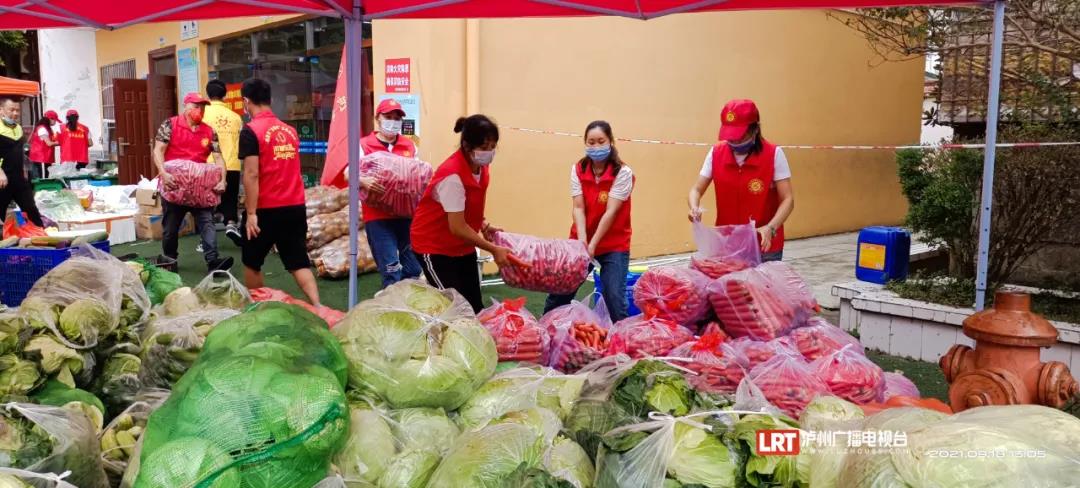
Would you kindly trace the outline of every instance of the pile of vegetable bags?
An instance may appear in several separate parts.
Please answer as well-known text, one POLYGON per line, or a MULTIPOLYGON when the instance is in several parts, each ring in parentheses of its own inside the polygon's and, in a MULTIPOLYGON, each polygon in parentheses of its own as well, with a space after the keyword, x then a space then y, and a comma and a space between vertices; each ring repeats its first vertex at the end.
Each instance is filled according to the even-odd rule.
POLYGON ((7 468, 43 474, 47 473, 60 474, 69 473, 64 480, 81 488, 109 488, 109 484, 102 466, 95 427, 82 412, 59 407, 21 403, 0 404, 0 487, 46 486, 41 480, 48 480, 47 476, 36 477, 8 470, 7 468))
POLYGON ((707 227, 699 221, 692 226, 697 252, 691 256, 691 266, 712 279, 717 279, 730 273, 756 266, 761 263, 759 237, 753 223, 748 224, 713 227, 707 227))
POLYGON ((525 308, 526 299, 522 298, 494 301, 493 305, 481 311, 477 316, 478 320, 491 334, 495 340, 500 362, 519 361, 537 364, 547 364, 550 339, 547 329, 541 326, 535 316, 525 308))
POLYGON ((554 294, 573 294, 587 278, 592 260, 585 242, 575 239, 548 239, 506 232, 497 232, 492 242, 496 245, 509 248, 518 261, 509 266, 500 268, 500 273, 504 282, 510 286, 521 289, 554 294))
POLYGON ((649 268, 636 282, 633 292, 634 302, 644 314, 659 317, 682 325, 694 324, 705 318, 710 306, 707 290, 710 278, 696 269, 671 266, 649 268))
POLYGON ((256 488, 260 487, 312 486, 327 475, 331 458, 344 447, 349 431, 349 412, 344 391, 350 367, 338 340, 330 334, 326 323, 300 307, 276 302, 253 304, 248 311, 219 323, 207 337, 197 361, 175 386, 168 400, 150 416, 142 437, 135 486, 150 488, 201 486, 256 488))
POLYGON ((548 366, 563 372, 572 373, 604 356, 608 349, 608 330, 611 326, 611 321, 602 298, 598 298, 594 309, 574 299, 568 304, 551 310, 540 319, 540 326, 545 329, 551 339, 548 366))
MULTIPOLYGON (((328 278, 340 278, 347 275, 349 266, 348 254, 349 250, 349 223, 348 194, 347 190, 324 186, 317 186, 306 190, 306 210, 308 222, 307 243, 309 257, 315 266, 319 277, 328 278)), ((375 264, 365 235, 361 233, 358 237, 359 254, 358 259, 358 269, 362 272, 375 271, 375 264)), ((361 220, 358 224, 362 230, 363 224, 361 220)))
POLYGON ((411 218, 433 175, 433 168, 429 163, 413 158, 404 157, 385 152, 376 152, 363 157, 360 162, 360 174, 362 178, 374 178, 383 191, 370 191, 362 188, 360 197, 366 204, 380 209, 396 217, 411 218))
POLYGON ((722 323, 726 332, 733 337, 750 337, 757 340, 769 340, 785 335, 793 328, 803 323, 817 312, 817 305, 809 288, 787 264, 778 262, 765 264, 725 275, 712 282, 707 289, 716 315, 722 323))
POLYGON ((209 164, 204 161, 183 160, 179 159, 164 162, 164 170, 172 176, 173 182, 171 187, 166 188, 163 181, 158 178, 158 190, 164 200, 173 204, 196 208, 207 208, 216 207, 220 202, 221 195, 214 189, 224 180, 223 168, 215 164, 209 164))

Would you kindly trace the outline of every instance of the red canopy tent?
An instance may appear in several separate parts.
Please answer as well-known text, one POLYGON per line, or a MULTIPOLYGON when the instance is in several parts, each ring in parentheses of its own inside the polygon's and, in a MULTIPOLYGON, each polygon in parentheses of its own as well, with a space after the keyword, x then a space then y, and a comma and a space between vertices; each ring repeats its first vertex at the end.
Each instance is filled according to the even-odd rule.
MULTIPOLYGON (((193 20, 230 17, 299 14, 339 17, 345 21, 347 45, 360 45, 363 20, 392 18, 489 18, 512 17, 618 16, 645 20, 672 14, 729 10, 846 8, 960 4, 988 4, 987 0, 109 0, 97 1, 75 0, 0 0, 0 29, 35 29, 65 27, 92 27, 102 29, 114 29, 145 22, 193 20)), ((982 197, 977 306, 981 306, 985 289, 986 257, 988 253, 990 206, 995 144, 987 144, 982 197)), ((987 141, 995 142, 998 111, 998 89, 1001 67, 1001 43, 1004 14, 1004 0, 995 0, 994 47, 992 53, 987 141)), ((348 151, 350 191, 350 213, 355 216, 358 211, 358 169, 361 114, 359 104, 351 103, 348 107, 348 151)), ((346 49, 348 100, 360 100, 360 77, 352 76, 362 65, 362 49, 346 49)), ((350 307, 356 302, 357 219, 351 219, 350 307)))
POLYGON ((40 90, 39 83, 35 82, 4 77, 0 77, 0 94, 26 96, 35 96, 39 94, 40 90))

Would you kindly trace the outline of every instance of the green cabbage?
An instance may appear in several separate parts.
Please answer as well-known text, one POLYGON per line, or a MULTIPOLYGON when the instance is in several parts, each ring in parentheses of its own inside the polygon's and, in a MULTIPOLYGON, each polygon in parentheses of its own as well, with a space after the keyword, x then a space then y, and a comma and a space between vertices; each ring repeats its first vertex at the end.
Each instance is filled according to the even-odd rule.
MULTIPOLYGON (((892 454, 887 451, 877 450, 858 450, 844 449, 847 451, 843 461, 843 467, 837 478, 836 486, 840 487, 857 486, 868 486, 876 488, 907 488, 911 486, 901 477, 892 454)), ((908 443, 910 447, 911 433, 924 428, 933 428, 943 419, 947 418, 947 414, 927 409, 910 407, 886 409, 865 419, 861 431, 875 431, 904 432, 908 437, 908 443)), ((846 437, 838 434, 836 443, 840 446, 846 448, 846 437)))
POLYGON ((697 426, 680 421, 671 421, 654 432, 631 449, 621 454, 613 451, 605 454, 598 461, 597 488, 651 488, 661 486, 689 486, 707 488, 726 488, 743 485, 739 449, 734 444, 730 447, 721 434, 713 433, 697 426), (675 480, 678 484, 664 482, 665 476, 675 480))
POLYGON ((545 467, 554 476, 571 482, 575 488, 591 488, 595 474, 593 465, 589 457, 582 447, 573 441, 560 435, 554 441, 546 456, 545 467))
POLYGON ((515 486, 500 484, 524 464, 525 469, 539 467, 543 453, 542 440, 534 429, 520 425, 510 424, 489 425, 480 430, 464 434, 457 439, 454 446, 432 475, 428 488, 486 488, 498 486, 515 486))
POLYGON ((16 476, 2 473, 0 473, 0 488, 33 488, 32 486, 26 483, 17 477, 16 476))
POLYGON ((700 428, 676 421, 674 428, 674 452, 669 459, 667 467, 668 473, 681 483, 690 485, 699 484, 709 488, 721 488, 734 486, 741 477, 736 456, 719 437, 700 428))
POLYGON ((533 369, 527 368, 519 368, 502 373, 483 384, 471 398, 459 409, 460 421, 465 428, 475 428, 510 411, 525 409, 537 406, 548 409, 558 414, 560 418, 567 418, 579 398, 585 382, 585 376, 558 375, 548 368, 533 369))
POLYGON ((643 360, 637 362, 618 382, 612 395, 612 399, 623 407, 628 413, 637 417, 644 417, 650 412, 658 412, 678 416, 689 414, 694 404, 695 394, 680 371, 663 362, 651 360, 643 360))
POLYGON ((237 310, 242 310, 252 301, 248 290, 226 271, 215 271, 202 280, 192 291, 204 305, 237 310), (218 277, 224 277, 220 282, 218 277))
POLYGON ((433 450, 415 448, 417 449, 407 449, 391 459, 377 485, 380 488, 425 488, 431 476, 439 465, 442 457, 433 450))
POLYGON ((73 375, 79 374, 85 366, 85 359, 79 352, 63 345, 53 337, 48 335, 40 335, 30 339, 24 349, 24 353, 33 353, 38 359, 42 371, 50 375, 65 371, 73 375))
POLYGON ((361 404, 351 406, 351 421, 349 438, 341 452, 334 456, 333 461, 349 485, 374 486, 389 488, 422 488, 441 460, 442 454, 450 449, 459 432, 456 426, 442 410, 420 408, 383 412, 367 405, 361 404))
MULTIPOLYGON (((233 460, 225 451, 202 439, 188 437, 174 440, 165 444, 149 456, 141 466, 135 486, 142 488, 171 488, 193 486, 195 482, 202 480, 228 465, 233 460)), ((206 488, 241 488, 241 478, 235 469, 227 469, 206 488)))
POLYGON ((0 397, 11 395, 24 396, 36 387, 40 379, 40 375, 36 364, 19 358, 13 354, 0 356, 0 397))
POLYGON ((800 424, 805 436, 812 431, 816 437, 820 433, 834 436, 831 445, 823 440, 807 443, 803 446, 796 460, 799 482, 804 486, 812 486, 816 488, 830 488, 837 487, 838 479, 844 463, 847 449, 845 436, 834 434, 838 432, 860 431, 865 414, 858 406, 834 396, 817 396, 806 408, 800 417, 800 424))
POLYGON ((114 414, 118 414, 133 402, 137 393, 141 388, 139 377, 141 362, 140 358, 134 354, 118 353, 107 358, 103 368, 94 384, 94 390, 114 414))
POLYGON ((38 331, 48 328, 52 324, 57 324, 59 320, 62 308, 58 305, 38 296, 30 296, 23 300, 18 309, 19 314, 26 320, 31 329, 38 331))
POLYGON ((799 427, 796 423, 785 418, 775 417, 767 415, 749 415, 741 418, 735 423, 734 436, 745 445, 750 455, 745 468, 745 478, 750 485, 756 487, 765 487, 782 486, 786 488, 794 487, 798 481, 797 458, 789 456, 760 456, 756 454, 756 433, 760 430, 792 429, 799 427))
POLYGON ((601 444, 620 452, 628 450, 647 436, 645 432, 637 432, 621 436, 605 437, 606 434, 616 428, 640 422, 639 418, 631 416, 620 406, 614 402, 586 399, 579 402, 565 421, 565 429, 576 442, 583 447, 590 457, 595 457, 601 444))
POLYGON ((33 402, 41 404, 61 407, 72 402, 80 402, 91 406, 98 410, 102 416, 105 414, 105 407, 101 400, 99 399, 90 392, 71 387, 55 380, 47 380, 43 386, 32 395, 33 402))
POLYGON ((174 290, 166 295, 163 302, 164 311, 166 316, 175 317, 202 310, 202 306, 198 298, 190 287, 182 287, 174 290))
POLYGON ((5 355, 19 351, 23 341, 30 332, 29 327, 24 317, 13 313, 0 313, 0 355, 5 355))
POLYGON ((59 330, 69 341, 84 341, 88 343, 94 342, 100 334, 109 333, 113 327, 114 319, 106 304, 97 299, 83 298, 74 301, 64 308, 59 318, 59 330))
POLYGON ((393 423, 392 427, 395 436, 401 444, 408 448, 432 450, 441 455, 450 450, 460 431, 453 421, 441 409, 419 408, 410 408, 390 412, 393 423))
POLYGON ((340 469, 342 477, 349 482, 358 482, 363 481, 373 484, 378 481, 397 452, 394 436, 389 424, 379 412, 372 409, 353 406, 350 410, 350 432, 344 449, 333 457, 333 463, 340 469))
POLYGON ((490 425, 504 424, 508 423, 522 425, 530 428, 538 435, 540 435, 545 446, 550 445, 562 429, 562 423, 556 414, 550 410, 545 408, 529 408, 531 409, 520 410, 509 412, 497 419, 492 420, 490 425))

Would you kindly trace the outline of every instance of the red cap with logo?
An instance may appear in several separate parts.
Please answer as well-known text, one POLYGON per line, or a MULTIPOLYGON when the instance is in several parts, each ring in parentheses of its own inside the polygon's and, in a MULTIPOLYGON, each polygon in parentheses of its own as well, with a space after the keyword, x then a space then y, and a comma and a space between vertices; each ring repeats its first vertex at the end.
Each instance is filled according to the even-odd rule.
POLYGON ((758 110, 755 104, 752 100, 744 99, 730 100, 724 107, 722 111, 722 125, 719 134, 719 139, 725 141, 740 141, 745 135, 748 128, 751 124, 759 122, 760 118, 758 110))
POLYGON ((376 110, 376 115, 380 115, 385 114, 396 111, 401 113, 402 117, 406 114, 400 103, 397 100, 390 98, 381 101, 376 110))
POLYGON ((55 111, 51 110, 49 110, 44 113, 44 117, 50 120, 55 121, 59 121, 59 119, 58 115, 55 111))
POLYGON ((66 113, 66 117, 74 116, 78 116, 79 115, 76 109, 69 109, 66 113))
POLYGON ((208 104, 211 102, 198 93, 192 92, 184 96, 183 102, 185 105, 189 103, 200 104, 208 104))

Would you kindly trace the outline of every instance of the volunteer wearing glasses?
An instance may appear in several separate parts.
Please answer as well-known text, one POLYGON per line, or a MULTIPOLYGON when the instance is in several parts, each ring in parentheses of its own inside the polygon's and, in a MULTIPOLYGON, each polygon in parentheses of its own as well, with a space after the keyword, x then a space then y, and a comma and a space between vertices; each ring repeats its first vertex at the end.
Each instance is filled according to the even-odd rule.
POLYGON ((455 289, 468 301, 476 313, 483 309, 476 249, 480 248, 492 254, 497 265, 506 267, 515 259, 508 248, 491 243, 492 234, 500 230, 487 223, 484 217, 486 194, 490 179, 489 168, 494 159, 499 137, 498 126, 486 116, 478 114, 457 120, 454 131, 461 134, 458 150, 437 168, 416 210, 411 227, 412 247, 430 284, 442 289, 455 289))
POLYGON ((726 104, 722 112, 722 124, 719 136, 720 142, 707 155, 696 183, 689 193, 689 220, 699 222, 704 211, 700 205, 700 199, 710 184, 714 185, 717 213, 715 225, 736 225, 754 221, 759 235, 763 261, 778 261, 783 258, 784 224, 795 207, 791 181, 791 172, 784 152, 762 136, 758 109, 752 100, 732 100, 726 104))
MULTIPOLYGON (((585 133, 585 153, 583 158, 572 166, 570 174, 570 193, 573 200, 573 224, 570 234, 570 239, 579 239, 586 243, 590 254, 600 263, 600 279, 602 284, 603 297, 612 321, 622 320, 628 313, 628 304, 625 289, 629 265, 631 234, 631 194, 635 180, 631 168, 622 161, 614 144, 613 131, 606 121, 594 121, 587 126, 585 133)), ((544 313, 571 302, 575 294, 562 295, 549 295, 546 302, 544 313)))

